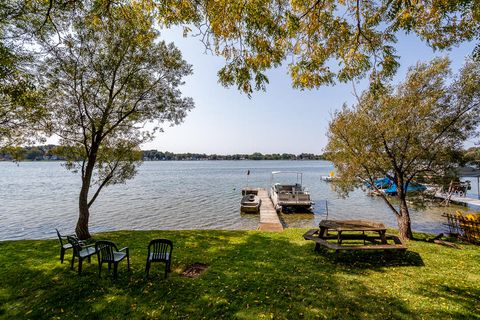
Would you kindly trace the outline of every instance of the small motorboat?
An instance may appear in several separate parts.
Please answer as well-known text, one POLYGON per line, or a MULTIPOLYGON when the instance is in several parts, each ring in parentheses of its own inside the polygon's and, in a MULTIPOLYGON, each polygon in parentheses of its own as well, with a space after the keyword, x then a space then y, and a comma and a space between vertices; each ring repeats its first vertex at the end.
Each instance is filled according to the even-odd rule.
POLYGON ((248 213, 259 213, 260 210, 261 200, 257 195, 253 194, 247 194, 242 197, 241 204, 241 212, 248 213))

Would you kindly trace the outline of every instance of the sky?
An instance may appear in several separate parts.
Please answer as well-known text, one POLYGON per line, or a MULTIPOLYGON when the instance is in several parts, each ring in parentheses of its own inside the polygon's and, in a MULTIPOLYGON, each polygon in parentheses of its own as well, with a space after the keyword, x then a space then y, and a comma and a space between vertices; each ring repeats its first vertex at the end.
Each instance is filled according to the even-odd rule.
MULTIPOLYGON (((265 92, 255 92, 250 99, 246 95, 239 92, 236 87, 226 88, 218 83, 217 71, 225 64, 223 58, 205 53, 204 47, 198 38, 183 38, 181 30, 164 30, 160 37, 168 42, 173 42, 182 51, 184 59, 193 66, 193 74, 185 78, 186 83, 181 89, 185 96, 192 97, 196 106, 187 116, 182 124, 173 127, 165 126, 163 132, 159 132, 154 140, 143 145, 142 149, 154 149, 179 153, 233 154, 238 153, 310 153, 321 154, 327 143, 326 132, 333 113, 345 103, 352 105, 355 101, 352 84, 340 84, 302 91, 292 88, 286 65, 267 73, 270 82, 265 92)), ((409 67, 420 61, 427 61, 436 56, 449 56, 452 61, 452 70, 457 71, 463 64, 466 56, 472 52, 474 44, 468 43, 447 51, 435 52, 413 35, 400 35, 397 49, 401 66, 393 83, 402 81, 409 67)), ((364 81, 355 86, 359 93, 368 86, 368 82, 364 81)))

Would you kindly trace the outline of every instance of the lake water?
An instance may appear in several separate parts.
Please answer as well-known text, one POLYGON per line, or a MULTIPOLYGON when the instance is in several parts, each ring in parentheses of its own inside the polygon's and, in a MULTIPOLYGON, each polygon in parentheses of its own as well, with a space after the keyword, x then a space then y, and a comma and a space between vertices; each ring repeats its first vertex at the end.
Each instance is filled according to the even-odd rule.
MULTIPOLYGON (((369 219, 382 221, 389 226, 396 226, 395 217, 380 198, 370 197, 360 190, 355 191, 346 199, 340 198, 330 185, 319 178, 326 175, 334 168, 328 161, 163 161, 159 162, 146 162, 139 167, 137 176, 123 185, 116 185, 105 188, 91 208, 90 228, 92 232, 127 229, 145 230, 149 229, 257 229, 259 216, 240 214, 241 189, 247 185, 247 169, 251 172, 248 182, 248 186, 267 187, 270 183, 270 172, 278 170, 303 172, 303 184, 310 191, 312 199, 316 202, 314 214, 282 214, 282 218, 287 227, 313 227, 326 217, 325 200, 328 200, 328 217, 336 219, 369 219)), ((67 171, 59 162, 23 162, 19 164, 0 162, 0 240, 49 238, 54 236, 54 227, 65 233, 70 233, 74 231, 78 213, 78 195, 80 188, 80 176, 67 171)), ((413 230, 436 233, 444 231, 442 212, 455 210, 462 207, 439 208, 435 205, 425 208, 411 210, 413 230)))

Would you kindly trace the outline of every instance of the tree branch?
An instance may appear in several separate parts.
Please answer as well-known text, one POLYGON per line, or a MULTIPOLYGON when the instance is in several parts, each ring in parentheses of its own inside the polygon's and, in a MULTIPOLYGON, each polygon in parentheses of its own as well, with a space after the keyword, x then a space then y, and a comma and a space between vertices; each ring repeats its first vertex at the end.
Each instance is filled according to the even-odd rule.
POLYGON ((94 202, 100 193, 100 192, 108 183, 113 177, 113 174, 118 166, 119 162, 119 160, 118 159, 115 163, 114 167, 110 170, 110 172, 102 182, 91 199, 88 203, 88 207, 90 208, 90 207, 94 202))
POLYGON ((317 0, 311 7, 307 9, 307 11, 302 14, 298 19, 300 20, 302 19, 312 11, 320 4, 321 0, 317 0))

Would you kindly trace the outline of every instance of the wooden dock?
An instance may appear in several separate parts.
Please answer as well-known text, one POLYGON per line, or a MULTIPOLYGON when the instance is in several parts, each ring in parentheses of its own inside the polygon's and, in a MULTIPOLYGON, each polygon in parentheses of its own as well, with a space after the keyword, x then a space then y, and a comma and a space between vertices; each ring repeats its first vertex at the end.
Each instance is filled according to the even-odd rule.
POLYGON ((255 190, 251 189, 248 189, 249 192, 253 191, 255 193, 259 196, 261 200, 260 213, 260 222, 257 230, 265 231, 280 232, 284 230, 284 228, 275 210, 272 202, 268 195, 267 189, 261 188, 255 188, 255 190))
MULTIPOLYGON (((453 195, 451 195, 449 199, 449 201, 454 203, 466 205, 470 205, 480 207, 480 200, 478 199, 466 197, 462 197, 453 195)), ((448 195, 443 193, 436 193, 434 197, 446 200, 448 197, 448 195)))

